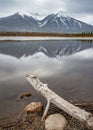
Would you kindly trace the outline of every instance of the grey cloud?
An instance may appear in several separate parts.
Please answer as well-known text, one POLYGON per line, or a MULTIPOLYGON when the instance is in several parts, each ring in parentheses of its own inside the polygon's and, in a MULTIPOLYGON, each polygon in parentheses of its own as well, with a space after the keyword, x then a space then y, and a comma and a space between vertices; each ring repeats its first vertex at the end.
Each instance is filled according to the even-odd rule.
POLYGON ((14 0, 0 0, 0 12, 2 10, 3 11, 11 8, 12 7, 16 6, 16 4, 14 0))
POLYGON ((0 16, 6 16, 12 13, 13 11, 16 6, 15 0, 0 0, 0 16))
POLYGON ((18 10, 25 10, 36 11, 39 12, 37 11, 41 12, 43 11, 47 12, 52 11, 53 13, 54 10, 58 10, 56 9, 63 7, 61 6, 62 2, 61 0, 57 0, 56 2, 56 0, 52 1, 48 0, 0 0, 0 11, 5 12, 6 14, 5 10, 9 11, 10 13, 12 8, 12 11, 16 10, 20 11, 18 10))
POLYGON ((0 0, 0 7, 5 6, 9 6, 11 3, 11 6, 14 2, 14 0, 0 0))
POLYGON ((56 10, 61 8, 62 9, 66 11, 66 12, 81 13, 93 13, 93 0, 52 0, 54 1, 48 0, 0 0, 0 10, 2 7, 4 11, 5 8, 9 8, 10 6, 10 8, 14 7, 15 10, 15 8, 18 9, 25 9, 25 8, 29 10, 33 9, 32 10, 32 11, 36 9, 42 10, 45 9, 47 11, 51 10, 50 11, 55 9, 56 10))
POLYGON ((93 14, 93 0, 64 0, 65 6, 67 12, 76 13, 89 13, 93 14))

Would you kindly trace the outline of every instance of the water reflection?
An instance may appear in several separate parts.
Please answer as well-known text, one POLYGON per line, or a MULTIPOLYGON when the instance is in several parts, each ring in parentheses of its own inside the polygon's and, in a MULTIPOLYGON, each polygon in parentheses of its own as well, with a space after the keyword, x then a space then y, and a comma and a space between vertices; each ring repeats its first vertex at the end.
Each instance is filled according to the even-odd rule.
POLYGON ((64 45, 64 42, 62 43, 59 42, 55 44, 50 42, 51 45, 52 43, 52 48, 49 46, 49 40, 47 44, 47 48, 45 48, 45 42, 44 44, 42 43, 38 44, 38 49, 37 49, 30 54, 27 52, 23 53, 23 48, 27 48, 28 45, 30 47, 28 47, 31 52, 36 45, 36 49, 37 47, 37 43, 34 43, 32 47, 29 43, 20 43, 14 44, 14 49, 12 48, 13 46, 10 48, 11 51, 4 49, 9 45, 14 43, 12 43, 0 44, 0 48, 2 49, 2 53, 0 55, 0 114, 4 114, 9 113, 10 109, 12 109, 14 114, 17 108, 17 110, 19 110, 27 104, 28 102, 40 100, 42 99, 42 97, 36 93, 29 83, 26 81, 25 76, 26 73, 29 72, 38 76, 44 83, 48 83, 50 88, 64 98, 68 100, 78 101, 79 102, 88 101, 92 101, 93 97, 93 79, 93 49, 89 47, 91 46, 86 44, 85 45, 85 46, 80 43, 73 43, 71 44, 71 48, 75 48, 74 49, 70 49, 70 44, 69 46, 67 41, 64 45), (24 99, 23 101, 19 101, 19 97, 20 93, 25 92, 26 92, 29 91, 34 95, 32 97, 28 99, 24 99), (19 47, 20 45, 20 53, 19 57, 15 56, 15 51, 13 50, 16 50, 16 54, 17 54, 17 46, 19 47), (52 50, 52 53, 49 51, 46 50, 52 50), (64 53, 59 53, 63 51, 64 49, 64 53), (54 53, 57 56, 53 56, 54 53), (69 48, 69 49, 66 50, 65 48, 69 48), (26 54, 22 56, 21 57, 22 54, 26 54), (43 49, 40 47, 43 46, 43 49), (70 50, 74 50, 72 51, 68 51, 70 50))
POLYGON ((93 40, 89 39, 90 40, 81 39, 83 40, 79 40, 84 43, 88 43, 92 44, 93 40))
POLYGON ((70 41, 72 40, 68 41, 65 40, 61 41, 40 41, 24 42, 0 42, 0 53, 13 56, 19 58, 23 56, 23 55, 27 56, 31 55, 31 56, 35 54, 35 53, 42 52, 49 57, 55 57, 60 56, 73 54, 79 51, 81 51, 85 49, 93 47, 93 41, 90 43, 87 42, 87 41, 83 43, 82 41, 70 41))

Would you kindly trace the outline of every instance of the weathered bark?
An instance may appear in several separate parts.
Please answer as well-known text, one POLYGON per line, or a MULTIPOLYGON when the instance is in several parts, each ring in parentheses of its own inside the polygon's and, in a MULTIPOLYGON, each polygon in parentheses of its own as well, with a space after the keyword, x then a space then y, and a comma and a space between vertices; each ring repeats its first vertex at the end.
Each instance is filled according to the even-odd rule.
POLYGON ((81 122, 85 124, 88 128, 89 129, 93 129, 93 117, 91 113, 84 111, 86 110, 80 109, 81 108, 75 106, 62 98, 55 93, 51 90, 48 88, 47 84, 44 84, 41 82, 40 81, 36 76, 29 74, 28 75, 27 73, 26 78, 29 82, 34 88, 37 92, 44 96, 47 100, 47 106, 43 115, 42 119, 44 119, 46 117, 49 107, 50 103, 52 103, 56 105, 58 107, 64 111, 68 114, 77 119, 81 122))

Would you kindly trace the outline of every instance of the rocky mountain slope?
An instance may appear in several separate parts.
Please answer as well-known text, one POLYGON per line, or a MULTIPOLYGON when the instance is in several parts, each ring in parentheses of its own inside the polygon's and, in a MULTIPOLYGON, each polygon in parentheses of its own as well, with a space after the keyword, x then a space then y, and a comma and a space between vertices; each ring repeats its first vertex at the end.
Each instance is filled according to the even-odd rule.
POLYGON ((40 15, 37 13, 34 14, 25 12, 20 12, 18 13, 17 13, 13 15, 7 17, 1 18, 0 19, 0 31, 4 31, 21 32, 47 32, 51 33, 49 32, 56 33, 72 33, 89 32, 93 32, 93 26, 80 21, 68 16, 64 15, 64 13, 63 12, 53 13, 55 14, 50 14, 47 16, 45 15, 44 17, 44 14, 42 19, 42 15, 40 15))

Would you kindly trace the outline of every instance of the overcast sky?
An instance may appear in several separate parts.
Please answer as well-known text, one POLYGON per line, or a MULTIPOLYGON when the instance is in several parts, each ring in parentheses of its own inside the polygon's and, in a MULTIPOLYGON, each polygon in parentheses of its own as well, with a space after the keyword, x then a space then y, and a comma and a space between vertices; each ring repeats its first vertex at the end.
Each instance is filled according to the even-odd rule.
POLYGON ((0 17, 5 16, 7 16, 13 14, 17 12, 24 11, 35 12, 33 13, 38 12, 44 14, 44 13, 46 14, 56 12, 60 10, 61 10, 67 14, 68 15, 80 20, 88 23, 93 25, 93 0, 0 0, 0 17))

